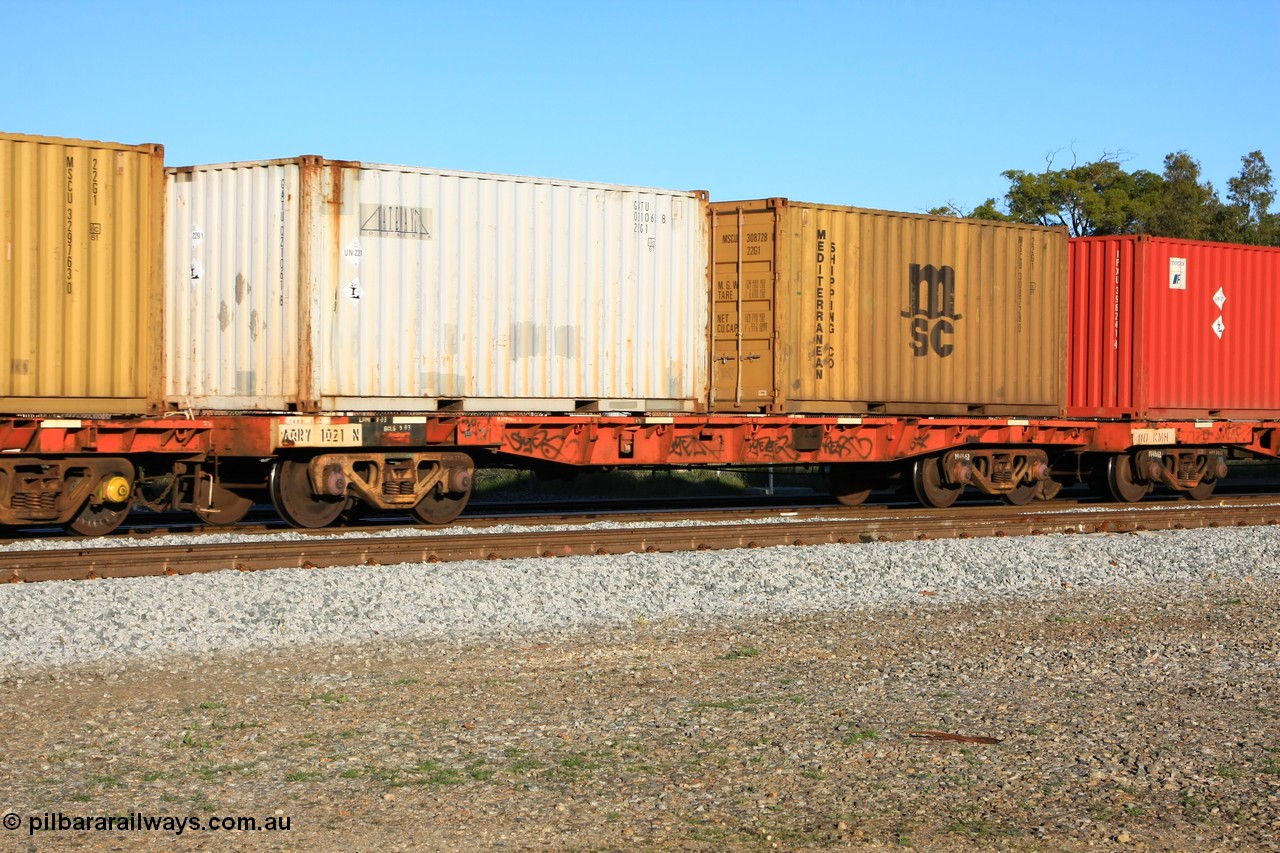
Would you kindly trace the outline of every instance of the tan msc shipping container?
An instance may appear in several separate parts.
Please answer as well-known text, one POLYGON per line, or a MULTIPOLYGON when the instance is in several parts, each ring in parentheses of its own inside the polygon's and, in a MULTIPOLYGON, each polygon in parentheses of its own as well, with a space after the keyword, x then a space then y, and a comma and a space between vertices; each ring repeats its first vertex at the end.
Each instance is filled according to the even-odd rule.
POLYGON ((711 203, 713 259, 712 361, 714 411, 943 415, 986 414, 1059 415, 1065 406, 1066 230, 767 199, 711 203))
POLYGON ((161 404, 163 167, 163 147, 157 144, 134 145, 0 133, 0 412, 11 414, 138 414, 155 410, 161 404))
POLYGON ((167 222, 168 392, 172 404, 198 410, 438 411, 703 410, 707 395, 707 220, 703 193, 305 158, 169 169, 167 222))

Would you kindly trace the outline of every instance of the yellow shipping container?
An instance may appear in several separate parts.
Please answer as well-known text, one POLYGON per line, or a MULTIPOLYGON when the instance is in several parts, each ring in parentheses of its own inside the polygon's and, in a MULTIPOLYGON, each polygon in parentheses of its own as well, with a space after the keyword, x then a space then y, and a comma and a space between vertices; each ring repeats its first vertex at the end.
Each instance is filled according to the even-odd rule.
POLYGON ((713 283, 713 409, 721 411, 961 415, 1002 414, 1057 415, 1065 409, 1067 233, 1060 229, 764 199, 711 204, 713 283))
POLYGON ((155 410, 161 399, 163 171, 163 147, 157 144, 133 145, 0 133, 0 413, 134 414, 155 410))

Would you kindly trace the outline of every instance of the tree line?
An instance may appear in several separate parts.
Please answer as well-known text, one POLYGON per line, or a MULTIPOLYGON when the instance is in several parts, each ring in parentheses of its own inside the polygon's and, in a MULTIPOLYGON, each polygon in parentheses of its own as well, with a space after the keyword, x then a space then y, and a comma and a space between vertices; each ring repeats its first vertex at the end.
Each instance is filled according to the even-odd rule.
MULTIPOLYGON (((1066 227, 1072 236, 1098 236, 1139 233, 1165 237, 1273 246, 1280 246, 1280 214, 1268 211, 1275 198, 1271 171, 1260 149, 1243 156, 1239 175, 1228 180, 1225 201, 1210 182, 1202 180, 1200 163, 1183 150, 1166 156, 1162 175, 1146 170, 1126 171, 1117 155, 1104 153, 1097 161, 1036 173, 1019 170, 1003 171, 1010 185, 1000 204, 993 197, 967 213, 952 204, 930 210, 932 214, 1066 227)), ((1054 155, 1047 158, 1051 168, 1054 155)))

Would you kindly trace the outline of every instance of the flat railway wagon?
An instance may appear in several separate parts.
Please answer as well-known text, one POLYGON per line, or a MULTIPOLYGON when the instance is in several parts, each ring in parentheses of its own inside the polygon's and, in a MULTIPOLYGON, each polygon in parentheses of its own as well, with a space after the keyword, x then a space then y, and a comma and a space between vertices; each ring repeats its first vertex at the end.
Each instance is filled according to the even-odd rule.
MULTIPOLYGON (((1193 452, 1205 464, 1162 481, 1194 497, 1204 497, 1222 473, 1210 463, 1228 452, 1275 455, 1271 430, 1262 422, 1108 419, 1067 417, 1068 311, 1067 238, 1060 230, 762 199, 709 205, 711 384, 704 413, 666 412, 408 412, 374 418, 335 413, 229 421, 213 437, 218 453, 232 459, 264 454, 294 460, 273 470, 272 497, 294 523, 317 526, 337 517, 376 482, 362 472, 349 444, 394 462, 396 445, 459 454, 456 458, 557 468, 642 466, 823 465, 830 471, 832 493, 843 503, 856 504, 889 482, 903 482, 927 506, 948 507, 968 485, 1017 505, 1056 494, 1062 478, 1090 478, 1122 500, 1134 500, 1132 465, 1154 440, 1214 450, 1193 452), (283 493, 279 478, 286 470, 295 480, 283 493)), ((416 514, 423 521, 447 520, 460 511, 467 495, 438 488, 418 501, 416 514)))
POLYGON ((1088 479, 1119 500, 1138 500, 1157 482, 1196 499, 1209 495, 1231 456, 1280 457, 1280 400, 1263 319, 1276 319, 1274 249, 1242 259, 1247 247, 1165 247, 1159 240, 1069 241, 1061 230, 767 199, 711 203, 700 193, 301 158, 171 169, 160 180, 158 147, 3 136, 0 193, 5 206, 2 351, 10 366, 0 398, 0 526, 57 522, 78 533, 108 533, 134 505, 189 510, 210 523, 234 523, 264 496, 296 527, 322 527, 369 509, 410 512, 423 523, 447 523, 466 506, 476 465, 518 465, 557 472, 590 466, 824 465, 837 500, 856 505, 875 488, 897 481, 930 506, 947 507, 969 486, 1016 504, 1053 496, 1066 478, 1088 479), (1185 285, 1185 306, 1163 314, 1161 298, 1183 299, 1175 273, 1185 285), (93 204, 137 225, 122 231, 93 204), (1205 322, 1216 339, 1190 340, 1205 322))

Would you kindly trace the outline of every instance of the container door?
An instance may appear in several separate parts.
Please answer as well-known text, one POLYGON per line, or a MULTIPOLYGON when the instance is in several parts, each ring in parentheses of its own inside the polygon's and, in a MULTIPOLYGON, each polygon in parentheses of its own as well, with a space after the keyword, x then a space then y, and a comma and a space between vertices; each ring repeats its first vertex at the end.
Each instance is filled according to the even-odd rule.
POLYGON ((776 215, 772 210, 750 211, 721 209, 713 213, 714 317, 713 347, 713 408, 721 410, 768 411, 775 400, 774 364, 776 247, 775 235, 776 215))

